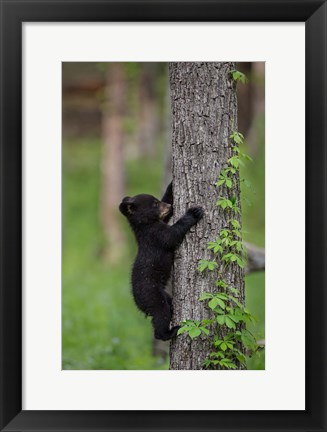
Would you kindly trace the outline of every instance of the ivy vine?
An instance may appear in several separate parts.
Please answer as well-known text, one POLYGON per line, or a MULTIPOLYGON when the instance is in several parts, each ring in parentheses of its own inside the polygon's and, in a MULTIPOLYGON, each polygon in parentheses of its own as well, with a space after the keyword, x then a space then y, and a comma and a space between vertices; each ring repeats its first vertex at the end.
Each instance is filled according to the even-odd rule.
MULTIPOLYGON (((208 242, 207 247, 214 255, 214 259, 210 260, 200 259, 198 266, 198 272, 217 271, 216 292, 203 292, 198 300, 205 303, 212 313, 212 319, 196 320, 186 320, 182 322, 178 334, 186 333, 192 340, 201 336, 211 342, 212 350, 202 364, 204 368, 214 368, 218 366, 222 369, 236 369, 241 365, 246 365, 246 354, 251 355, 260 348, 254 336, 246 327, 250 322, 255 322, 255 318, 239 299, 239 290, 227 283, 224 278, 224 273, 232 263, 244 269, 246 262, 246 252, 243 245, 240 222, 236 219, 241 210, 235 193, 232 197, 220 196, 216 203, 227 215, 227 226, 221 229, 216 239, 208 242), (218 258, 223 266, 218 270, 218 258)), ((240 168, 246 160, 252 160, 249 156, 241 152, 239 146, 244 143, 244 137, 239 131, 233 131, 229 138, 233 144, 232 148, 233 154, 228 160, 226 165, 220 172, 219 177, 215 185, 220 190, 225 187, 227 191, 232 188, 240 168)), ((244 82, 243 74, 237 71, 231 71, 234 80, 244 82)))

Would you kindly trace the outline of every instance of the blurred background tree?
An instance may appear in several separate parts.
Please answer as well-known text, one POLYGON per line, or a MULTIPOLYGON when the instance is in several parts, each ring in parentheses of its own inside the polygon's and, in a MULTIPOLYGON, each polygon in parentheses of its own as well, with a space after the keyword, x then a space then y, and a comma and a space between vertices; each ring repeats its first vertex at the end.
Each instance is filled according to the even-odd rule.
POLYGON ((126 113, 127 83, 125 75, 124 64, 117 62, 103 65, 105 77, 104 98, 102 102, 102 140, 103 146, 101 162, 102 182, 100 211, 102 224, 106 240, 106 242, 103 254, 108 263, 113 265, 118 263, 123 257, 124 232, 120 224, 117 210, 125 191, 125 168, 124 159, 125 145, 124 120, 126 113))
MULTIPOLYGON (((136 245, 125 220, 119 215, 117 206, 122 196, 149 193, 159 197, 171 177, 171 141, 170 104, 167 63, 73 63, 67 62, 62 65, 63 197, 62 326, 62 361, 64 369, 168 369, 167 348, 153 345, 151 324, 135 307, 130 291, 130 270, 136 251, 136 245)), ((247 151, 254 159, 254 163, 243 169, 240 175, 250 181, 242 183, 244 238, 252 245, 259 247, 260 254, 264 245, 264 63, 238 63, 236 68, 249 77, 249 85, 238 85, 239 131, 245 132, 247 151)), ((264 271, 259 271, 246 276, 246 303, 257 318, 257 323, 252 329, 260 339, 264 340, 264 271)), ((264 369, 264 351, 249 360, 248 369, 264 369)))

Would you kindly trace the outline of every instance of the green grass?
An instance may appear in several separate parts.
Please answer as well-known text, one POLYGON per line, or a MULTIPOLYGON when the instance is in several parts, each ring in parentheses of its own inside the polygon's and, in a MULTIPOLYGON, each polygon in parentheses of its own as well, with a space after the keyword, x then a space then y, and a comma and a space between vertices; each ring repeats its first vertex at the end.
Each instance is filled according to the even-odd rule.
MULTIPOLYGON (((243 181, 241 190, 242 196, 242 213, 244 233, 244 238, 245 240, 258 246, 264 246, 265 242, 265 167, 264 124, 263 119, 259 119, 257 128, 258 130, 258 137, 261 143, 256 154, 249 154, 253 157, 253 162, 246 162, 243 168, 241 166, 241 178, 245 179, 250 183, 247 187, 243 181)), ((245 147, 244 149, 245 153, 249 153, 249 150, 245 147)))
MULTIPOLYGON (((101 251, 104 241, 99 219, 100 185, 100 142, 96 140, 69 140, 63 144, 63 223, 62 282, 62 369, 168 369, 168 363, 152 355, 152 325, 135 307, 130 290, 130 272, 136 248, 132 233, 122 217, 122 225, 126 232, 128 247, 120 264, 113 267, 105 264, 101 258, 101 251)), ((163 166, 160 146, 157 157, 151 160, 129 161, 127 165, 127 195, 135 195, 141 191, 160 196, 163 166)), ((264 245, 264 217, 263 196, 264 154, 258 154, 259 158, 245 173, 258 189, 252 206, 244 210, 244 225, 248 233, 247 240, 259 245, 264 245)), ((264 337, 264 274, 251 274, 246 279, 246 296, 247 306, 258 319, 258 323, 253 331, 261 337, 264 337)), ((264 369, 264 360, 255 356, 249 363, 248 368, 264 369)))
MULTIPOLYGON (((264 272, 258 272, 247 275, 245 279, 246 293, 246 305, 256 319, 255 324, 248 325, 248 328, 256 337, 258 341, 264 339, 265 333, 265 276, 264 272)), ((265 369, 265 362, 264 351, 260 351, 253 355, 247 362, 247 369, 265 369)))
MULTIPOLYGON (((103 239, 99 221, 100 165, 100 142, 74 141, 63 144, 63 227, 62 330, 63 369, 156 369, 167 368, 167 364, 163 364, 161 360, 152 356, 152 326, 135 307, 130 291, 130 269, 135 249, 134 240, 129 242, 131 246, 119 266, 108 266, 101 259, 100 255, 103 239)), ((151 194, 160 190, 161 172, 153 162, 145 161, 141 165, 134 163, 128 168, 128 185, 134 185, 127 192, 132 195, 141 190, 148 190, 151 194)))
MULTIPOLYGON (((262 117, 257 123, 258 137, 261 144, 258 149, 257 154, 253 155, 253 162, 248 162, 241 169, 241 178, 245 178, 250 183, 250 187, 246 187, 242 182, 242 202, 244 238, 247 241, 258 246, 264 247, 265 243, 265 158, 264 135, 264 122, 262 117)), ((257 319, 256 324, 249 327, 258 340, 264 339, 265 335, 265 272, 258 272, 247 275, 245 279, 246 291, 246 306, 257 319)), ((264 351, 260 351, 251 358, 247 364, 248 369, 265 369, 265 360, 264 351)), ((245 148, 246 154, 249 150, 245 148)))

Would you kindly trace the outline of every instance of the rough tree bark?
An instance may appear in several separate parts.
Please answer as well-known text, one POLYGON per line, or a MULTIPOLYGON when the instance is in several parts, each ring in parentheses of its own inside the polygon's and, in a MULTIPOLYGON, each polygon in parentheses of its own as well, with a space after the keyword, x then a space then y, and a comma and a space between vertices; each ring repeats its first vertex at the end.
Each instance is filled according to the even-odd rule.
MULTIPOLYGON (((237 127, 237 102, 235 88, 229 73, 235 67, 234 63, 170 63, 169 68, 172 110, 173 181, 174 205, 174 221, 181 217, 189 206, 200 205, 205 209, 205 215, 202 221, 188 233, 181 246, 175 253, 173 276, 173 304, 174 308, 173 323, 175 325, 186 319, 202 320, 212 317, 206 305, 198 300, 202 292, 213 292, 217 290, 214 282, 218 279, 217 271, 199 273, 197 269, 200 259, 214 259, 213 253, 207 249, 207 243, 216 239, 221 229, 227 226, 231 215, 215 205, 218 198, 223 195, 229 197, 235 194, 239 203, 240 188, 238 175, 235 179, 232 190, 214 187, 220 171, 233 154, 230 136, 237 127)), ((184 334, 172 340, 170 354, 170 369, 202 369, 203 362, 212 350, 210 342, 201 336, 193 340, 184 334)), ((240 301, 244 303, 244 271, 234 263, 224 270, 218 260, 218 270, 222 272, 225 281, 240 291, 240 301)), ((233 218, 240 220, 240 216, 234 215, 233 218)))
POLYGON ((125 113, 126 83, 124 75, 124 64, 116 62, 110 65, 107 72, 105 92, 105 101, 103 105, 102 120, 102 127, 103 149, 101 164, 102 174, 101 215, 101 219, 106 239, 105 249, 103 254, 104 258, 107 262, 114 263, 118 261, 121 257, 124 236, 120 224, 120 218, 118 208, 121 198, 124 194, 124 141, 123 120, 125 113))

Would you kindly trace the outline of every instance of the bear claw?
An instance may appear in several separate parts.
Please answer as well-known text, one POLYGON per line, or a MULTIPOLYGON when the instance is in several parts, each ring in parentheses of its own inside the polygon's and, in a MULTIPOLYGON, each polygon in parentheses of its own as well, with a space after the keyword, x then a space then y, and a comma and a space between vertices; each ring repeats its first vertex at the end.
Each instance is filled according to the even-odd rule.
POLYGON ((199 207, 193 207, 189 209, 187 213, 189 214, 197 220, 199 220, 203 217, 204 213, 204 211, 202 207, 198 206, 199 207))

